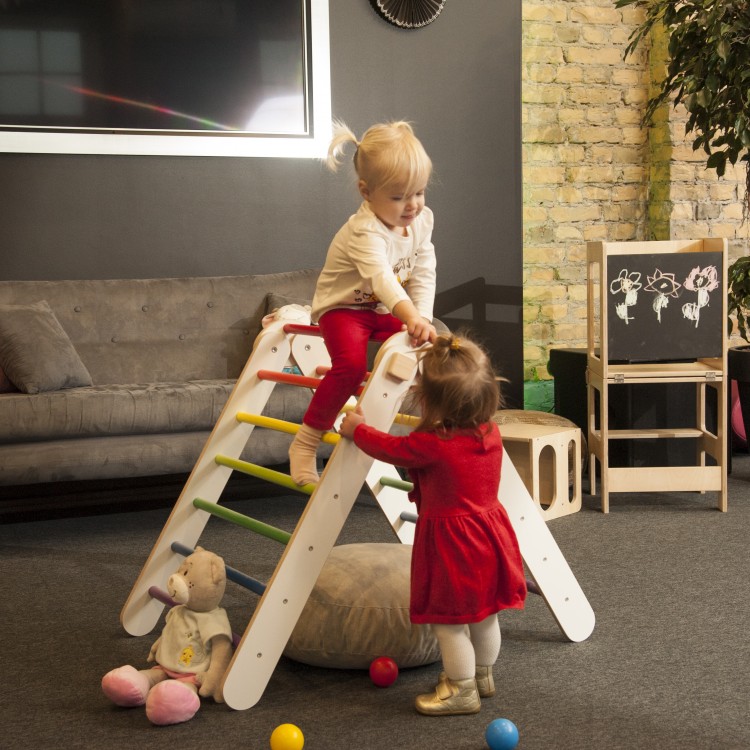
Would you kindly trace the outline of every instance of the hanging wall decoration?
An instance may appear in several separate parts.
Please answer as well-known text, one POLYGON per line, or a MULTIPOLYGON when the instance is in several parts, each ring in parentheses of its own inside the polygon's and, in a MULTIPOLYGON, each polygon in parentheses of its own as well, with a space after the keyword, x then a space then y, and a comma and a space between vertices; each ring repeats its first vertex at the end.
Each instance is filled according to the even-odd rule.
POLYGON ((413 29, 423 27, 434 21, 441 12, 447 0, 370 0, 371 5, 378 15, 388 22, 398 27, 406 29, 413 29))

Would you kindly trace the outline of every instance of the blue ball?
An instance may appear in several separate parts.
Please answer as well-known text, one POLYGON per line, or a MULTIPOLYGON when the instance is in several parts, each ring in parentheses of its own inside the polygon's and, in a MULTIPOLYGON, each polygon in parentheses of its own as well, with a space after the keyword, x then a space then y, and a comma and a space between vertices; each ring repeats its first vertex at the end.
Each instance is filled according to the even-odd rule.
POLYGON ((485 739, 490 750, 512 750, 517 746, 519 739, 518 729, 512 721, 504 718, 500 718, 492 721, 487 727, 485 734, 485 739))

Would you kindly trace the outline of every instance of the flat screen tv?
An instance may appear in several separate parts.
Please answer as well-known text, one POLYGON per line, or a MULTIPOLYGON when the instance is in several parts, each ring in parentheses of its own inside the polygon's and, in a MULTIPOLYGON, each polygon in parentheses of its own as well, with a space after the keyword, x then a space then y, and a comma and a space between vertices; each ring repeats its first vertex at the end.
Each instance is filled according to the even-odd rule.
POLYGON ((249 156, 321 156, 330 138, 330 71, 328 29, 328 0, 10 0, 0 3, 0 151, 249 156))

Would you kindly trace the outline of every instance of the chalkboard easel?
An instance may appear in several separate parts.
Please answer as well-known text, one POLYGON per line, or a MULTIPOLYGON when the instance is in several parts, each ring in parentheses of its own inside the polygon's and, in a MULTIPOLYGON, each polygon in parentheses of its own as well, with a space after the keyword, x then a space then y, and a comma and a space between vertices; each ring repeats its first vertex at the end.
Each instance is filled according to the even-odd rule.
POLYGON ((596 483, 599 478, 602 512, 609 512, 609 493, 717 492, 717 509, 727 511, 727 344, 726 327, 727 313, 726 284, 728 241, 724 237, 695 240, 607 242, 587 242, 587 405, 590 493, 596 494, 596 483), (618 425, 615 430, 609 426, 609 405, 622 396, 622 388, 637 388, 644 384, 666 388, 678 383, 693 385, 695 412, 687 426, 660 413, 655 426, 618 425), (669 460, 646 471, 636 466, 609 466, 610 440, 620 445, 642 441, 643 445, 678 440, 695 450, 681 452, 695 459, 669 460), (710 424, 707 416, 711 404, 715 405, 716 425, 710 424))
POLYGON ((684 361, 721 356, 724 332, 723 300, 725 296, 722 252, 704 252, 700 253, 653 253, 611 256, 608 263, 606 281, 608 357, 611 362, 645 362, 684 361))

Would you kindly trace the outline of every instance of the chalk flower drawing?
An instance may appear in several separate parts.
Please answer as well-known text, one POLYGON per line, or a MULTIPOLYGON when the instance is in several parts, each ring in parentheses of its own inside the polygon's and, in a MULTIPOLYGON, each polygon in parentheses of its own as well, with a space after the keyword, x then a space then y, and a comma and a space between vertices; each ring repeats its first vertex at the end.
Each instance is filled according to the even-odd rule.
POLYGON ((709 305, 709 293, 719 287, 718 273, 715 266, 708 266, 704 268, 697 267, 693 268, 683 286, 688 290, 697 292, 697 301, 692 303, 687 303, 683 305, 682 309, 684 317, 689 320, 695 321, 695 326, 697 329, 700 318, 700 309, 709 305))
POLYGON ((610 294, 624 294, 625 300, 616 304, 616 312, 618 317, 624 321, 626 325, 633 318, 628 315, 628 308, 634 306, 637 302, 638 290, 643 286, 640 282, 641 272, 630 272, 626 269, 622 269, 617 278, 612 281, 610 285, 610 294))
POLYGON ((661 269, 656 268, 653 276, 647 275, 648 283, 643 290, 656 294, 653 304, 653 308, 657 315, 658 322, 661 323, 661 310, 668 307, 669 297, 678 297, 678 291, 682 286, 679 282, 675 281, 675 273, 662 273, 661 269))

